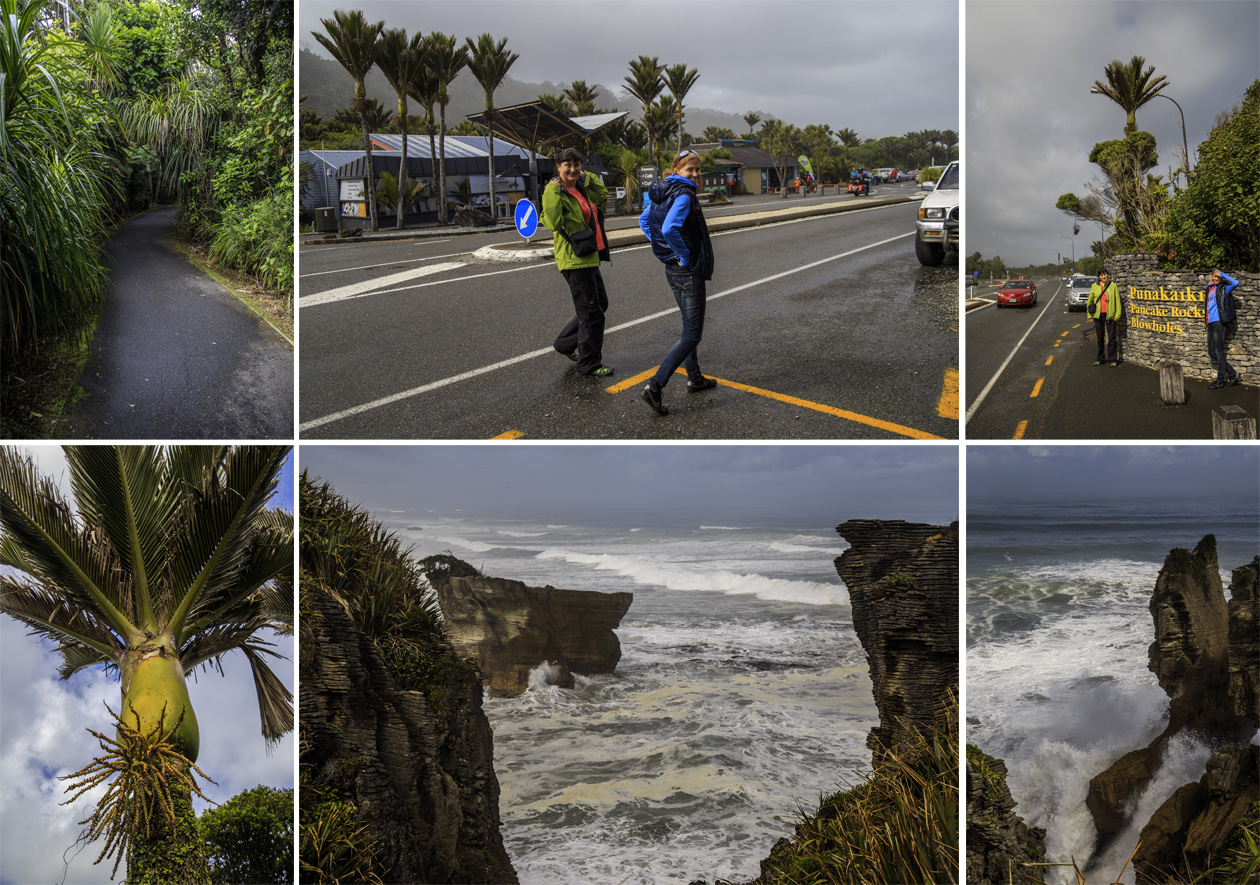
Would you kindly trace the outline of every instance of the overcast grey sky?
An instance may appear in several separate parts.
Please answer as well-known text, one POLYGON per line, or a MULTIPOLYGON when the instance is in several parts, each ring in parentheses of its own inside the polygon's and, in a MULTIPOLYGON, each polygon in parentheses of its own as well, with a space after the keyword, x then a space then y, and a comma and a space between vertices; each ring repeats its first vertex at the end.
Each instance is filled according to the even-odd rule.
MULTIPOLYGON (((1240 102, 1244 91, 1260 74, 1260 4, 1253 0, 1214 2, 1063 2, 1056 0, 1017 3, 969 0, 966 5, 966 120, 962 150, 969 170, 965 230, 966 253, 981 252, 987 259, 999 254, 1009 266, 1035 265, 1055 261, 1057 250, 1071 256, 1072 219, 1053 207, 1062 193, 1084 196, 1097 168, 1087 158, 1095 143, 1123 137, 1124 111, 1109 98, 1089 93, 1095 79, 1105 83, 1106 64, 1140 55, 1168 80, 1163 91, 1182 107, 1192 163, 1198 145, 1207 138, 1216 115, 1240 102)), ((1160 163, 1153 172, 1169 177, 1168 167, 1179 168, 1182 143, 1181 120, 1174 102, 1157 97, 1137 112, 1137 126, 1156 137, 1160 163)), ((1090 255, 1090 244, 1100 239, 1098 225, 1090 223, 1075 238, 1075 257, 1090 255)))
POLYGON ((630 446, 500 446, 305 446, 300 451, 301 468, 332 483, 341 495, 372 508, 483 509, 526 510, 534 513, 595 512, 610 520, 620 512, 639 512, 649 508, 664 514, 704 516, 714 520, 739 514, 777 520, 815 519, 835 523, 855 517, 943 523, 958 517, 958 450, 956 446, 692 446, 670 445, 630 446))
MULTIPOLYGON (((90 798, 98 799, 105 791, 101 787, 69 806, 60 806, 67 783, 56 778, 79 770, 102 752, 87 728, 113 736, 105 703, 117 712, 121 698, 118 677, 97 666, 62 682, 57 673, 61 658, 52 642, 28 636, 28 628, 8 616, 0 616, 0 784, 4 788, 0 809, 0 885, 30 885, 34 883, 96 883, 108 881, 112 860, 92 865, 103 845, 74 846, 82 821, 91 811, 90 798)), ((295 743, 291 732, 270 753, 262 736, 252 677, 244 656, 234 652, 223 659, 223 673, 199 670, 189 681, 189 691, 198 719, 202 745, 197 763, 218 785, 197 781, 206 795, 218 803, 260 784, 281 788, 293 787, 295 743)), ((64 494, 70 495, 65 462, 59 446, 29 446, 41 475, 57 478, 64 494)), ((292 638, 267 636, 286 660, 271 660, 270 667, 291 691, 295 688, 292 638)), ((293 459, 291 455, 273 503, 293 511, 293 459)), ((199 814, 207 806, 201 799, 193 799, 199 814)))
POLYGON ((461 40, 488 32, 520 55, 509 76, 520 81, 568 84, 575 80, 622 90, 630 61, 641 55, 658 56, 663 64, 685 63, 701 74, 684 104, 738 114, 756 110, 802 127, 814 123, 853 129, 866 139, 925 129, 958 129, 958 5, 951 1, 861 3, 788 0, 771 3, 744 0, 649 2, 630 0, 477 0, 406 2, 391 0, 302 0, 298 5, 298 44, 328 57, 311 35, 335 9, 361 9, 369 21, 384 20, 387 27, 454 34, 461 40))
POLYGON ((1025 445, 989 446, 970 444, 966 447, 968 502, 1075 499, 1080 500, 1119 497, 1156 497, 1171 498, 1212 496, 1221 501, 1260 507, 1260 453, 1254 446, 1188 445, 1174 446, 1140 445, 1052 446, 1025 445))

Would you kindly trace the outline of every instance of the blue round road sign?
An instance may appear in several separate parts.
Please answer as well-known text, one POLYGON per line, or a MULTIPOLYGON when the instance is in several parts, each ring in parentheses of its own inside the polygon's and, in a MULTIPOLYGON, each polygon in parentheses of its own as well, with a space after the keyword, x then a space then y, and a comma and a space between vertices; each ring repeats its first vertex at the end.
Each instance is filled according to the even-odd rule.
POLYGON ((538 214, 532 203, 528 200, 522 199, 517 203, 515 211, 515 223, 518 233, 525 238, 529 238, 536 232, 538 224, 538 214))

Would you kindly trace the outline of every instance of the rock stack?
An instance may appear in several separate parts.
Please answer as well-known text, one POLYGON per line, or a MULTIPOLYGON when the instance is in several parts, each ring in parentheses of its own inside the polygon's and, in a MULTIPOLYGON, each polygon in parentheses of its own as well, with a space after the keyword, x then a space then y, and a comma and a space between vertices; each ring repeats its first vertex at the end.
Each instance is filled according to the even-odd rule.
POLYGON ((1100 835, 1100 848, 1129 821, 1130 801, 1140 794, 1158 770, 1169 739, 1186 730, 1222 746, 1209 760, 1202 780, 1179 788, 1155 813, 1141 831, 1141 845, 1134 859, 1137 883, 1153 883, 1206 869, 1227 834, 1247 811, 1260 789, 1257 746, 1247 744, 1260 719, 1257 700, 1260 665, 1256 627, 1257 591, 1260 557, 1233 571, 1228 605, 1221 584, 1214 536, 1208 535, 1191 551, 1171 550, 1158 577, 1150 606, 1155 624, 1155 639, 1149 650, 1149 665, 1170 697, 1168 726, 1149 746, 1129 753, 1091 780, 1087 801, 1100 835))
POLYGON ((1029 828, 1015 810, 1016 804, 1006 783, 1007 769, 1003 761, 968 745, 966 764, 967 778, 966 809, 966 858, 967 882, 976 885, 1003 885, 1012 881, 1043 881, 1045 867, 1024 867, 1024 863, 1040 863, 1045 861, 1045 829, 1029 828))
POLYGON ((958 525, 936 526, 898 521, 850 520, 836 529, 851 546, 836 561, 837 570, 849 591, 855 629, 867 656, 881 725, 872 730, 867 742, 876 760, 909 736, 911 729, 928 729, 949 691, 957 693, 959 593, 958 570, 958 525))
POLYGON ((459 655, 475 660, 494 696, 515 696, 527 690, 530 671, 549 663, 548 681, 571 689, 574 674, 589 675, 614 672, 621 655, 619 640, 614 631, 634 600, 631 592, 608 593, 527 586, 519 581, 481 576, 453 577, 434 583, 447 631, 459 655))

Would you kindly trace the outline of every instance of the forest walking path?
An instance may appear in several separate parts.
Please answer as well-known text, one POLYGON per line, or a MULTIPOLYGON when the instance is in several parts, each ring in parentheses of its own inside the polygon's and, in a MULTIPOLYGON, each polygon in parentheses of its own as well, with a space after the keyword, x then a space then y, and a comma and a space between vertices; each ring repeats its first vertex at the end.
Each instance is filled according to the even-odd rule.
POLYGON ((106 248, 112 283, 91 348, 91 359, 80 382, 86 394, 72 407, 66 437, 85 439, 200 439, 204 440, 291 439, 293 435, 293 351, 291 345, 267 323, 178 252, 173 241, 174 207, 137 216, 118 231, 106 248))

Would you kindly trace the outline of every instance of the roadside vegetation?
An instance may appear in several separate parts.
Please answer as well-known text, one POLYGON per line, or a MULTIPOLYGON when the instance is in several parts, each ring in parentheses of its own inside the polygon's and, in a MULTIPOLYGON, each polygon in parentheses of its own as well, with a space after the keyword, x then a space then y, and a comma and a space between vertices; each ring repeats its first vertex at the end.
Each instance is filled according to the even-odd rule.
POLYGON ((1154 136, 1137 128, 1136 113, 1169 84, 1139 55, 1127 62, 1113 61, 1105 69, 1106 82, 1096 80, 1091 91, 1113 100, 1125 114, 1122 138, 1097 142, 1088 156, 1100 173, 1083 197, 1071 192, 1060 195, 1055 206, 1074 219, 1074 232, 1083 223, 1099 226, 1100 239, 1092 243, 1092 262, 1084 272, 1097 273, 1105 257, 1132 252, 1156 253, 1165 268, 1230 268, 1246 271, 1260 271, 1260 80, 1254 81, 1234 107, 1219 112, 1208 139, 1198 146, 1195 162, 1184 156, 1167 169, 1168 177, 1155 172, 1160 159, 1154 136))
MULTIPOLYGON (((369 204, 371 230, 379 229, 376 213, 385 212, 391 225, 401 226, 401 217, 418 205, 438 211, 440 224, 448 223, 447 206, 436 197, 444 193, 445 135, 486 135, 487 129, 466 119, 451 127, 446 123, 452 84, 466 67, 485 93, 484 114, 494 117, 495 95, 518 56, 507 47, 507 41, 487 34, 462 39, 437 32, 424 36, 366 21, 361 11, 337 11, 312 34, 351 78, 334 96, 322 73, 309 75, 313 87, 324 91, 320 97, 344 104, 327 118, 312 109, 300 112, 300 148, 313 150, 372 150, 368 133, 428 136, 438 160, 437 181, 412 189, 395 180, 369 204), (377 97, 369 97, 368 78, 375 68, 383 73, 398 109, 397 114, 377 97)), ((958 158, 958 133, 953 130, 925 130, 878 138, 863 138, 847 127, 834 131, 830 124, 791 125, 758 111, 743 115, 747 130, 708 126, 700 133, 686 130, 686 97, 702 74, 684 63, 664 63, 658 57, 642 56, 628 62, 628 73, 619 87, 636 109, 591 137, 537 148, 542 157, 570 146, 600 156, 613 181, 627 190, 627 205, 637 197, 637 168, 648 164, 664 169, 673 155, 689 145, 741 139, 772 154, 780 181, 799 156, 808 156, 818 180, 826 185, 846 181, 852 169, 890 167, 907 170, 958 158)), ((576 79, 558 94, 540 94, 534 98, 567 117, 612 113, 620 109, 600 106, 601 87, 576 79)), ((701 163, 703 172, 715 172, 721 148, 708 152, 701 163)))
POLYGON ((112 232, 132 215, 160 206, 177 205, 177 235, 276 314, 292 316, 292 4, 278 0, 83 0, 79 2, 0 0, 0 253, 0 278, 5 322, 2 337, 3 436, 13 439, 56 436, 56 418, 72 396, 110 277, 102 249, 112 232))

